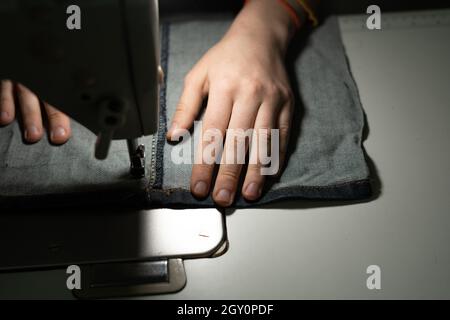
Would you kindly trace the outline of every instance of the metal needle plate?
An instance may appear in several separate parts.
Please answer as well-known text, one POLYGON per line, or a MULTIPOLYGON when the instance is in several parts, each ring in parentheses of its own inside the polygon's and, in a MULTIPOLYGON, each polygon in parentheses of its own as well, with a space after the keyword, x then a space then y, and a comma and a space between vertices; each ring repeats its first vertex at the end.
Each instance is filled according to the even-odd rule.
POLYGON ((14 212, 0 214, 0 270, 6 270, 65 266, 73 264, 83 264, 128 261, 138 261, 157 260, 174 257, 178 258, 205 257, 210 256, 223 245, 226 238, 224 216, 217 209, 187 209, 183 210, 157 209, 139 211, 109 210, 78 210, 67 211, 29 212, 26 213, 14 212))

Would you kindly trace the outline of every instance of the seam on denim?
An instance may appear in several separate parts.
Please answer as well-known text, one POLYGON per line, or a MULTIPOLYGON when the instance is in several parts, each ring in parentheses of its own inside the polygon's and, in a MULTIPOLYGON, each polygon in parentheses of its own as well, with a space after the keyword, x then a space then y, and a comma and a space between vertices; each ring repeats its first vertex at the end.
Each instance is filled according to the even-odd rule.
MULTIPOLYGON (((321 186, 304 186, 306 185, 292 186, 284 187, 274 190, 269 190, 268 193, 274 192, 278 192, 278 191, 282 192, 286 190, 300 189, 307 190, 318 190, 337 189, 343 187, 365 184, 371 180, 369 179, 362 179, 360 180, 359 180, 339 182, 327 185, 321 186)), ((179 191, 189 191, 189 189, 187 189, 179 187, 174 187, 176 188, 168 188, 161 190, 163 192, 167 194, 174 193, 172 192, 179 191)))
POLYGON ((151 139, 150 163, 150 170, 149 181, 146 187, 153 185, 155 181, 156 175, 155 170, 155 166, 156 158, 155 160, 156 154, 156 148, 157 140, 155 136, 156 135, 152 135, 151 139))
MULTIPOLYGON (((240 196, 231 207, 238 208, 257 207, 266 204, 278 202, 285 200, 293 200, 347 201, 361 201, 370 200, 372 195, 370 179, 365 179, 352 182, 348 182, 339 185, 319 186, 316 188, 294 187, 288 187, 277 190, 273 190, 266 194, 258 202, 248 202, 240 196)), ((163 207, 170 208, 180 208, 216 207, 210 196, 208 198, 200 200, 194 198, 189 191, 178 188, 167 190, 156 190, 152 194, 152 202, 146 204, 150 207, 159 208, 163 207)))
POLYGON ((170 26, 167 22, 161 25, 161 53, 160 64, 165 73, 164 81, 160 89, 160 96, 159 125, 157 135, 154 167, 155 171, 155 177, 150 189, 161 189, 163 184, 164 162, 164 149, 167 126, 167 116, 166 112, 167 108, 166 103, 166 96, 167 80, 168 70, 169 48, 170 26))
MULTIPOLYGON (((253 207, 278 201, 298 199, 311 200, 360 200, 369 199, 372 195, 370 179, 360 179, 362 180, 349 181, 323 186, 296 186, 284 187, 277 190, 270 190, 259 200, 255 202, 249 202, 238 196, 233 207, 253 207)), ((150 196, 151 201, 148 205, 154 207, 167 207, 188 208, 197 206, 200 207, 215 207, 210 195, 205 199, 200 200, 195 198, 191 195, 190 191, 182 188, 169 188, 171 189, 153 190, 150 196)))

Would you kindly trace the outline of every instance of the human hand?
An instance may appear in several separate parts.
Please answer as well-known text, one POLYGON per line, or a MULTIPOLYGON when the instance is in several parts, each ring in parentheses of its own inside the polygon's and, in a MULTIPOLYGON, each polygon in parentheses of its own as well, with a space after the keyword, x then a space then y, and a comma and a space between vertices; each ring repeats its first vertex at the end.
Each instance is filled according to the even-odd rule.
POLYGON ((0 91, 0 125, 4 126, 9 124, 20 115, 23 126, 23 130, 24 140, 29 143, 34 143, 39 141, 44 135, 44 124, 43 117, 47 116, 48 122, 48 130, 50 141, 55 144, 62 144, 68 141, 71 135, 70 120, 66 115, 43 101, 42 105, 38 97, 26 87, 21 84, 13 82, 9 80, 2 80, 0 91))
MULTIPOLYGON (((227 129, 240 129, 245 130, 253 128, 257 131, 261 129, 279 129, 280 144, 279 157, 281 165, 285 156, 294 104, 289 82, 284 63, 284 55, 290 39, 291 28, 287 14, 276 1, 251 1, 237 18, 224 38, 207 52, 185 77, 184 89, 172 121, 172 125, 166 136, 169 140, 180 136, 182 131, 190 128, 199 113, 204 99, 208 97, 207 105, 203 120, 203 133, 209 130, 219 130, 224 137, 227 129)), ((243 164, 225 163, 224 154, 232 152, 233 144, 228 135, 225 140, 224 152, 215 183, 213 188, 212 182, 214 164, 204 162, 193 165, 190 186, 193 195, 200 198, 206 197, 212 188, 212 197, 219 206, 230 206, 235 198, 243 164)), ((261 163, 257 162, 248 164, 242 191, 244 198, 251 201, 257 200, 261 196, 265 178, 261 173, 261 163)), ((198 154, 203 154, 203 150, 198 150, 198 154)))

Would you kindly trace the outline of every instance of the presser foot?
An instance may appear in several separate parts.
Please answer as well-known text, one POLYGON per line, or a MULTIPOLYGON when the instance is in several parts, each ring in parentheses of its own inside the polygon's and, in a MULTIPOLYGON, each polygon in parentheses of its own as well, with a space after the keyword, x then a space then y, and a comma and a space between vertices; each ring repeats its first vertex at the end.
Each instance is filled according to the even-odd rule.
POLYGON ((127 143, 130 159, 130 173, 133 177, 137 178, 141 178, 145 176, 145 145, 139 144, 137 139, 127 139, 127 143))

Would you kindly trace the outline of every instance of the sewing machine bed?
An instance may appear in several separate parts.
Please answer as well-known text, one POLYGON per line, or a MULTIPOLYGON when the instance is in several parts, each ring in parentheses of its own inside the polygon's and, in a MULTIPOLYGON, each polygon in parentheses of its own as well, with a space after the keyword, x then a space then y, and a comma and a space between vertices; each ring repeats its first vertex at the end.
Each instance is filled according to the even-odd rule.
MULTIPOLYGON (((140 180, 129 176, 129 160, 126 141, 113 141, 108 159, 101 161, 94 158, 95 135, 77 123, 72 121, 73 136, 69 142, 62 146, 52 146, 46 138, 34 145, 24 145, 18 122, 0 129, 0 208, 24 208, 96 205, 102 206, 106 205, 144 208, 157 207, 214 207, 211 197, 201 200, 193 198, 189 191, 191 164, 174 164, 171 159, 171 151, 175 146, 166 142, 165 135, 182 89, 184 76, 201 56, 223 35, 232 19, 200 19, 190 20, 176 19, 163 23, 161 31, 161 63, 166 75, 160 98, 160 128, 158 133, 141 139, 147 150, 146 176, 140 180)), ((300 35, 292 47, 288 63, 296 98, 296 113, 294 119, 287 164, 281 176, 269 179, 262 198, 257 203, 250 203, 238 196, 234 205, 239 208, 286 199, 359 200, 371 197, 370 176, 362 145, 365 122, 357 88, 348 65, 336 17, 330 17, 307 37, 300 35)), ((182 143, 193 143, 188 139, 182 143)))

